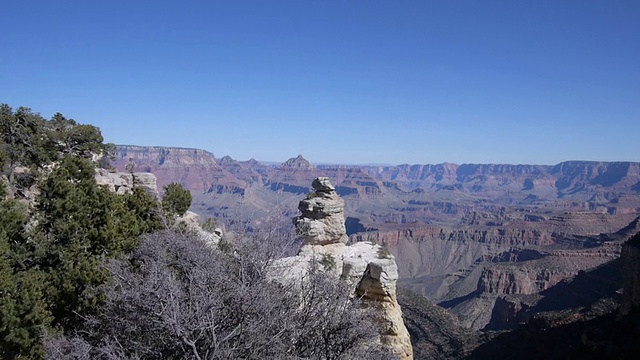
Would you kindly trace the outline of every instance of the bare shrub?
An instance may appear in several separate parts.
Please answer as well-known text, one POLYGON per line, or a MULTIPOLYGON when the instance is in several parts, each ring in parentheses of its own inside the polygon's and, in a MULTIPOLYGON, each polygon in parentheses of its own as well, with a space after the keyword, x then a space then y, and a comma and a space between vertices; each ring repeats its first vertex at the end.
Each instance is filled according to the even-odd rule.
POLYGON ((122 359, 163 359, 168 358, 201 359, 294 359, 389 358, 375 345, 378 335, 355 299, 351 298, 345 284, 324 274, 313 265, 307 277, 299 284, 284 285, 268 280, 267 271, 273 255, 279 253, 264 242, 236 240, 225 252, 215 249, 184 233, 162 231, 145 237, 136 251, 127 258, 107 263, 113 278, 108 285, 101 288, 107 300, 99 315, 87 320, 87 326, 73 338, 53 337, 45 340, 50 359, 122 359))

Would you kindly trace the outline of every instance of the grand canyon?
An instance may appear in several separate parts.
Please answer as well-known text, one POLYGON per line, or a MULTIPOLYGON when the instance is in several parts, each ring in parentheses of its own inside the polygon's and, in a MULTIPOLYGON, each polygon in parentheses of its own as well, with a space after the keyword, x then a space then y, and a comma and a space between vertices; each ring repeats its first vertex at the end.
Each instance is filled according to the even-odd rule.
MULTIPOLYGON (((369 166, 313 164, 300 155, 280 164, 264 163, 255 160, 241 161, 197 149, 120 145, 117 149, 114 165, 121 171, 151 172, 156 175, 159 188, 176 181, 191 192, 193 199, 191 209, 205 219, 210 218, 221 226, 249 231, 266 226, 276 227, 283 234, 292 233, 291 218, 297 214, 297 201, 313 191, 311 184, 316 177, 328 177, 345 203, 346 229, 350 243, 369 241, 384 246, 397 259, 399 298, 417 358, 482 358, 501 354, 502 348, 509 348, 514 355, 541 344, 523 343, 517 334, 560 328, 557 338, 547 339, 540 354, 552 353, 556 343, 572 337, 580 338, 573 348, 588 349, 593 356, 607 352, 590 343, 588 331, 578 325, 612 316, 630 290, 623 291, 622 250, 624 242, 640 231, 640 162, 567 161, 554 165, 468 164, 369 166)), ((567 355, 556 351, 556 357, 567 355)))

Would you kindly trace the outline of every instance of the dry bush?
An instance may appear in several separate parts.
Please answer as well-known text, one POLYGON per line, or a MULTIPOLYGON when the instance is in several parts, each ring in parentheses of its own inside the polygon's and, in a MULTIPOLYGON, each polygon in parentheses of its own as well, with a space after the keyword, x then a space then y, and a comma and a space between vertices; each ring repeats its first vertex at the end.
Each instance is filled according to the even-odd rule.
POLYGON ((51 337, 45 340, 50 359, 164 359, 169 358, 192 359, 327 359, 390 358, 375 345, 378 335, 355 299, 350 298, 346 284, 326 276, 313 265, 307 277, 299 284, 283 285, 268 279, 267 270, 274 256, 282 251, 268 243, 238 239, 223 251, 209 246, 187 234, 163 231, 145 237, 137 250, 125 259, 111 262, 107 265, 113 277, 112 282, 100 289, 108 299, 99 316, 87 319, 86 326, 73 337, 51 337))

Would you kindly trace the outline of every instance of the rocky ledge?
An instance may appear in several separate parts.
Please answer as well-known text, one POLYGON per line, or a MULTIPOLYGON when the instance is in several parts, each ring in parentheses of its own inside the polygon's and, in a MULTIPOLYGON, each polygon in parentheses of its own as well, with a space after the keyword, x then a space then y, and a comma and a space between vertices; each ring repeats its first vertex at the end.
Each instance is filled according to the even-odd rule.
POLYGON ((134 173, 120 172, 113 172, 103 169, 96 169, 96 174, 95 176, 97 184, 106 186, 109 190, 118 194, 124 194, 133 191, 134 187, 139 186, 149 193, 159 198, 157 183, 157 179, 155 175, 151 173, 138 172, 134 173))

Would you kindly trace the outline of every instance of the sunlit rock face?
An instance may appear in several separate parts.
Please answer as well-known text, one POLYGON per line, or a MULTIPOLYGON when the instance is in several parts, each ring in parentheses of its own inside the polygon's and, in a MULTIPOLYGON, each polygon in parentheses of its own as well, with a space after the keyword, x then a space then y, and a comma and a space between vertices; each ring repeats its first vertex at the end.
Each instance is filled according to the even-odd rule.
POLYGON ((157 179, 155 175, 151 173, 137 172, 138 173, 117 172, 113 172, 103 169, 96 169, 95 179, 98 185, 106 186, 109 190, 118 194, 123 194, 131 192, 135 186, 143 189, 147 192, 159 198, 159 194, 157 184, 157 179))
POLYGON ((272 273, 282 281, 288 279, 295 281, 304 277, 312 262, 319 264, 324 271, 342 279, 350 284, 354 296, 360 298, 365 306, 376 310, 375 322, 380 332, 380 342, 387 347, 401 359, 413 359, 413 351, 408 332, 403 321, 401 308, 397 301, 396 284, 398 277, 397 265, 393 256, 380 246, 369 242, 359 242, 349 246, 346 245, 347 237, 344 222, 344 201, 336 194, 335 189, 327 177, 321 177, 314 180, 312 184, 315 191, 302 200, 298 207, 302 214, 294 219, 298 234, 305 240, 297 256, 280 259, 274 265, 272 273))
POLYGON ((344 211, 344 200, 336 193, 335 188, 327 177, 319 177, 313 181, 312 186, 315 191, 310 193, 305 200, 300 201, 298 208, 302 214, 294 219, 294 224, 299 235, 303 237, 305 245, 324 245, 336 243, 345 243, 349 240, 346 234, 344 211))

